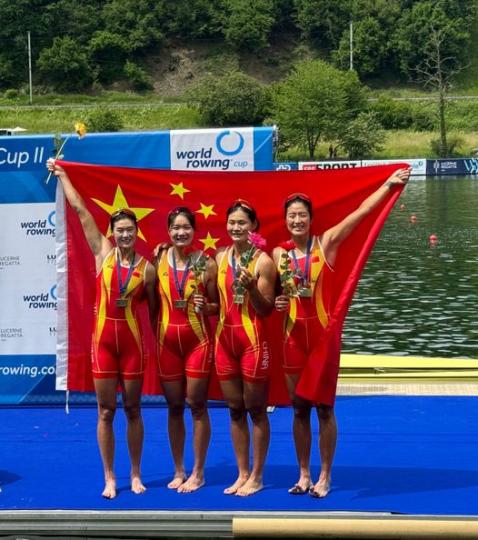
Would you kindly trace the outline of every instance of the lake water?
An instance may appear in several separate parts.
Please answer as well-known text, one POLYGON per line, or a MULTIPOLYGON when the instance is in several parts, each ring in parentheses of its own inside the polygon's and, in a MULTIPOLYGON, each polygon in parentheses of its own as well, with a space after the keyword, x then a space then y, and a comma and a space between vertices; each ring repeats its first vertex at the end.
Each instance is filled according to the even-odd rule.
POLYGON ((343 352, 362 354, 380 354, 478 358, 478 179, 470 177, 444 177, 412 179, 389 217, 364 271, 347 318, 343 338, 343 352), (430 234, 437 234, 438 243, 432 247, 429 241, 430 234), (409 223, 411 214, 416 215, 416 224, 409 223), (406 205, 402 211, 399 205, 406 205))

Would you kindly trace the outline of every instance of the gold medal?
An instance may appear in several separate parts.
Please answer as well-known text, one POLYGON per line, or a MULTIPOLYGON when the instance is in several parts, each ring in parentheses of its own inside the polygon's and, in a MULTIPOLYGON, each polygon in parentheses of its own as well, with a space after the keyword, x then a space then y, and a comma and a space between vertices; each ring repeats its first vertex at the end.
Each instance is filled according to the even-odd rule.
POLYGON ((244 294, 237 294, 237 293, 233 295, 233 302, 236 304, 243 304, 244 302, 244 294))
POLYGON ((121 308, 126 308, 128 304, 128 299, 126 298, 121 297, 116 299, 116 307, 121 308))
POLYGON ((177 309, 182 309, 182 310, 186 308, 188 303, 187 300, 181 299, 177 300, 174 300, 174 307, 177 309))
POLYGON ((308 298, 312 297, 312 290, 310 286, 302 286, 298 288, 298 293, 299 297, 306 298, 308 298))

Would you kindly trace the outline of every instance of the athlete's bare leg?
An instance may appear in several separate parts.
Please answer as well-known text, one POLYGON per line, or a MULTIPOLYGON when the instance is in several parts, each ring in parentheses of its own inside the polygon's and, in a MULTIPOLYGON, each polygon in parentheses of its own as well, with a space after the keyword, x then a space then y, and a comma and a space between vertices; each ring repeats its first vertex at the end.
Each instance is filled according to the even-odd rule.
POLYGON ((249 466, 249 450, 250 438, 247 420, 247 413, 244 402, 243 395, 243 384, 241 378, 225 381, 221 381, 221 388, 225 399, 229 408, 231 420, 231 436, 237 464, 238 468, 238 476, 234 483, 225 489, 224 493, 229 495, 234 494, 247 482, 250 473, 249 466))
POLYGON ((125 380, 122 382, 123 394, 123 405, 127 420, 127 437, 128 447, 131 463, 131 489, 134 493, 139 494, 143 493, 146 489, 141 480, 141 473, 140 468, 144 436, 144 431, 143 422, 141 414, 141 401, 142 379, 135 379, 133 380, 125 380))
POLYGON ((184 464, 185 428, 184 419, 185 395, 185 385, 183 381, 162 381, 162 385, 164 393, 168 406, 168 431, 170 447, 174 464, 174 478, 168 483, 167 487, 171 489, 177 489, 186 481, 186 474, 184 464))
POLYGON ((186 481, 178 488, 178 492, 185 493, 189 493, 195 491, 200 488, 205 484, 204 471, 206 456, 211 434, 210 422, 207 407, 207 394, 209 379, 192 378, 188 377, 186 387, 186 400, 191 409, 193 424, 194 467, 191 474, 186 481))
POLYGON ((117 401, 116 392, 118 382, 117 378, 99 379, 94 378, 94 382, 98 406, 97 438, 104 471, 105 486, 101 496, 111 499, 116 497, 116 479, 113 468, 114 461, 115 443, 113 427, 113 422, 115 414, 117 401))
POLYGON ((286 379, 289 394, 293 407, 294 414, 293 423, 293 434, 297 459, 299 467, 299 478, 295 485, 288 491, 291 493, 306 493, 312 485, 310 466, 311 442, 312 437, 311 430, 310 415, 312 406, 311 403, 299 397, 295 394, 295 390, 299 376, 287 374, 286 379))
POLYGON ((331 470, 336 447, 337 435, 337 429, 336 420, 333 407, 320 405, 317 409, 319 420, 319 447, 321 459, 321 470, 319 478, 312 491, 311 495, 321 498, 325 497, 329 493, 331 484, 331 470))
POLYGON ((244 382, 244 402, 252 421, 253 466, 249 477, 246 483, 236 491, 236 495, 241 496, 250 496, 263 489, 263 471, 270 441, 270 428, 267 410, 268 383, 258 383, 244 382))

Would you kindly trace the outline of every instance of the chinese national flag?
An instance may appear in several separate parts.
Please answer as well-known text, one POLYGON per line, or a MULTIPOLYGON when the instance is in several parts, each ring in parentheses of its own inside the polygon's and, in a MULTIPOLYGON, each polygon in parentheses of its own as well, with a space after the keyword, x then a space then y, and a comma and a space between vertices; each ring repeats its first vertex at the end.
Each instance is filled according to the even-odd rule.
MULTIPOLYGON (((280 242, 289 239, 284 220, 284 199, 293 192, 304 192, 312 199, 314 208, 312 233, 319 234, 337 223, 354 210, 396 170, 404 165, 392 165, 336 170, 269 172, 190 172, 112 167, 60 162, 85 201, 102 233, 109 236, 109 215, 123 206, 132 209, 138 217, 139 235, 136 251, 150 259, 155 244, 168 240, 167 227, 167 213, 176 206, 186 206, 196 213, 197 225, 194 244, 212 255, 217 248, 230 243, 226 233, 226 210, 236 198, 246 199, 256 208, 260 222, 260 233, 267 239, 270 252, 280 242)), ((95 295, 95 272, 94 261, 86 242, 77 216, 64 200, 60 189, 57 195, 57 251, 59 263, 59 292, 59 333, 57 367, 57 388, 83 391, 92 390, 91 363, 90 353, 95 295)), ((314 402, 333 405, 335 397, 340 355, 340 343, 343 323, 361 272, 388 214, 399 195, 401 189, 394 189, 388 198, 367 217, 341 245, 330 283, 323 283, 330 297, 330 318, 325 338, 312 355, 299 382, 297 390, 300 395, 314 402)), ((280 340, 272 339, 272 380, 269 400, 271 404, 285 404, 287 400, 280 356, 282 349, 280 340)), ((145 393, 161 392, 157 374, 154 340, 145 316, 148 365, 144 385, 145 393)), ((275 313, 268 319, 272 336, 281 331, 281 315, 275 313)), ((221 398, 217 383, 213 380, 210 395, 214 398, 221 398)))

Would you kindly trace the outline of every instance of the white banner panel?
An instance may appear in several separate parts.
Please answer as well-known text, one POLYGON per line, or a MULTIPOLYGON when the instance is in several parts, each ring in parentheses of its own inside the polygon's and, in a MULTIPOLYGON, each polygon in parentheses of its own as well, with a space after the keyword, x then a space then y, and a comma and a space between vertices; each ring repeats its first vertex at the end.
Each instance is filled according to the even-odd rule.
POLYGON ((177 130, 171 130, 170 135, 171 169, 179 170, 241 171, 254 171, 254 145, 253 128, 236 128, 230 129, 177 130))
POLYGON ((2 204, 2 227, 0 231, 0 278, 2 293, 0 315, 0 341, 2 354, 37 354, 55 354, 56 346, 56 313, 57 305, 56 298, 55 211, 53 203, 33 203, 29 204, 2 204))
POLYGON ((422 159, 405 159, 383 160, 363 160, 361 165, 365 166, 384 165, 398 163, 408 163, 412 168, 411 176, 422 176, 426 175, 426 159, 422 159))

